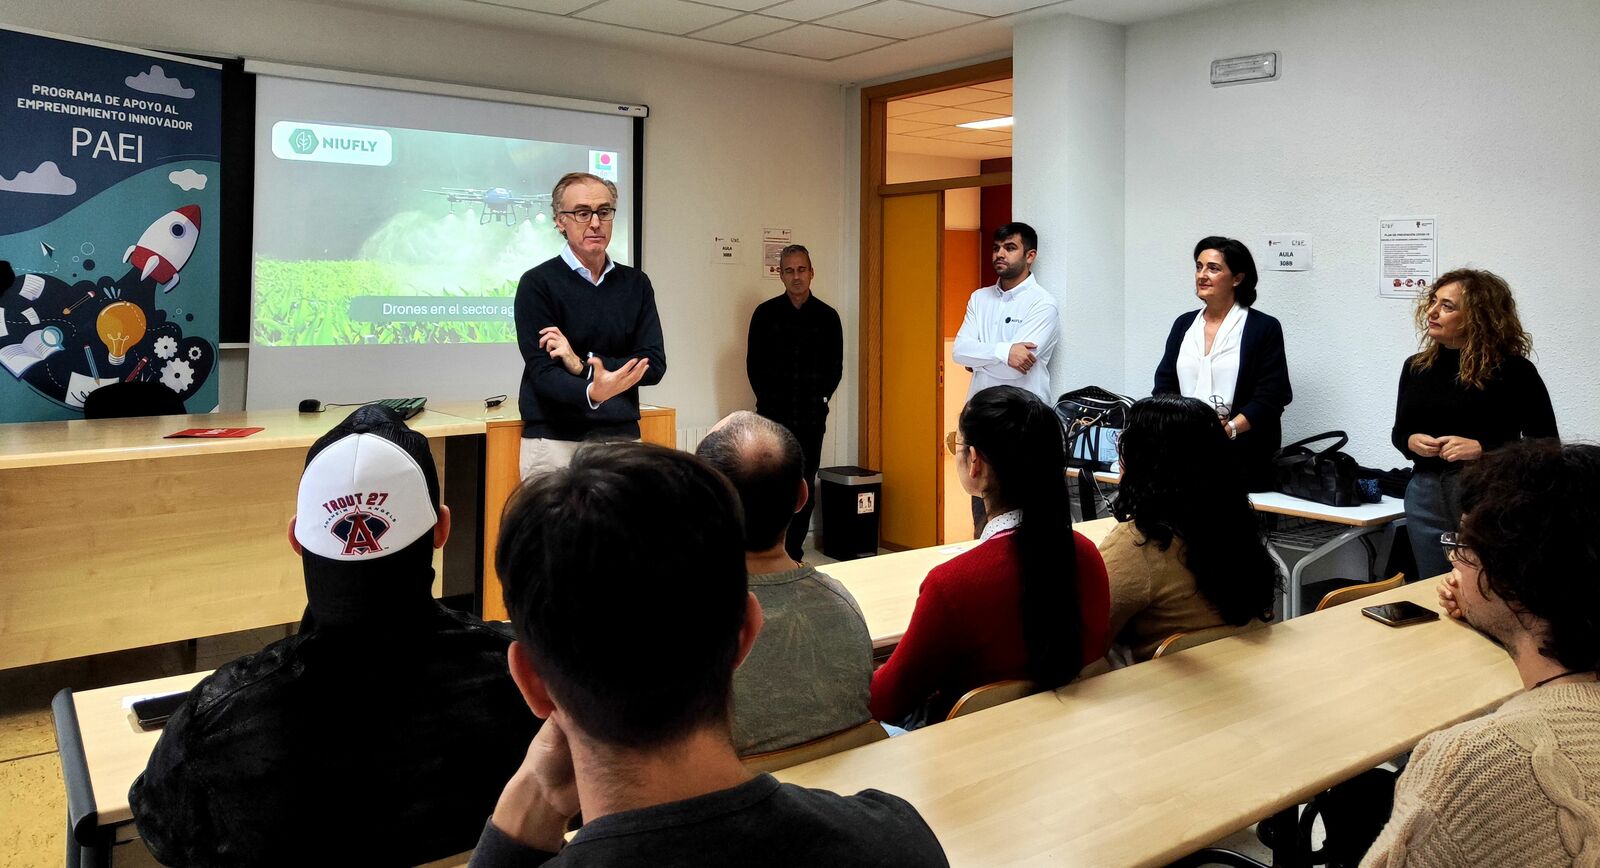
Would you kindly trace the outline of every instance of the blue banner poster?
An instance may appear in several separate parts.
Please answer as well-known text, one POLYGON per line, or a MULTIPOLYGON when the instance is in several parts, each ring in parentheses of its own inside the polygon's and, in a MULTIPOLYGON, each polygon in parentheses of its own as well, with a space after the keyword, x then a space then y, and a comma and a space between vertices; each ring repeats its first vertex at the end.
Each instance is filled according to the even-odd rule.
POLYGON ((188 412, 210 412, 218 406, 217 376, 221 114, 221 69, 212 65, 169 56, 0 28, 0 219, 0 259, 11 262, 16 280, 0 287, 0 422, 81 419, 86 396, 111 386, 130 393, 150 386, 127 387, 124 383, 158 384, 178 395, 188 412))

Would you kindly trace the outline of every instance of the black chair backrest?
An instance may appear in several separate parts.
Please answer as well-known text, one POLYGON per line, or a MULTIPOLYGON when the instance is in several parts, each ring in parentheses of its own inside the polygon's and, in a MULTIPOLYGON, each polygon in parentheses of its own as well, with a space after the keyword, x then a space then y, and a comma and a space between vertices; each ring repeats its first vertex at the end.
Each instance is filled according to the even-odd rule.
POLYGON ((183 414, 187 412, 182 401, 175 392, 159 382, 113 382, 88 394, 84 401, 84 415, 86 419, 100 419, 173 415, 183 414))

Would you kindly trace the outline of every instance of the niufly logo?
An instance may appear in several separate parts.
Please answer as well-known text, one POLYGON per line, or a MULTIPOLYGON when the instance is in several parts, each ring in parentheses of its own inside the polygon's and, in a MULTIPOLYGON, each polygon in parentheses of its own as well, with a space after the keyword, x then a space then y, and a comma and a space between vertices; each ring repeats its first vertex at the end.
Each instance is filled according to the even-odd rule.
POLYGON ((273 124, 272 149, 275 156, 283 160, 325 162, 383 166, 391 164, 393 148, 392 139, 387 130, 297 122, 281 121, 273 124))

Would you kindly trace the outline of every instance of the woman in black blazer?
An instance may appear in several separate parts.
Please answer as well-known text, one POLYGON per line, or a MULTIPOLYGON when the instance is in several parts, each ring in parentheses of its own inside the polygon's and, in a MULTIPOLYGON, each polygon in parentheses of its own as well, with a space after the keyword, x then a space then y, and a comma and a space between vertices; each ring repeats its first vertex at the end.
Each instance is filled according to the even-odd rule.
POLYGON ((1238 471, 1251 492, 1277 489, 1270 460, 1281 444, 1281 416, 1292 396, 1280 321, 1251 307, 1256 300, 1257 271, 1249 249, 1238 240, 1215 236, 1202 239, 1194 248, 1196 295, 1205 304, 1201 310, 1180 315, 1174 323, 1154 379, 1153 394, 1178 394, 1203 400, 1213 407, 1233 444, 1238 471))

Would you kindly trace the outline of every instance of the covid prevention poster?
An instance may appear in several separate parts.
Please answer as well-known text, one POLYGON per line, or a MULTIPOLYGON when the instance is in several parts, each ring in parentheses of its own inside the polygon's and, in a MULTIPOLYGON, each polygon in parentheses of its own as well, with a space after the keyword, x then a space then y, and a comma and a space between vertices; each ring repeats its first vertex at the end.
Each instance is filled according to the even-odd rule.
POLYGON ((160 54, 0 28, 0 217, 0 259, 10 262, 16 279, 0 288, 0 422, 82 418, 85 399, 97 390, 115 386, 127 395, 154 394, 151 383, 171 391, 189 412, 210 412, 218 405, 217 376, 221 114, 221 69, 213 65, 160 54))

